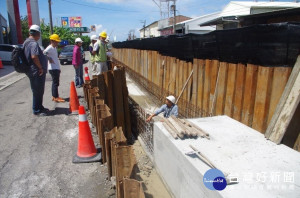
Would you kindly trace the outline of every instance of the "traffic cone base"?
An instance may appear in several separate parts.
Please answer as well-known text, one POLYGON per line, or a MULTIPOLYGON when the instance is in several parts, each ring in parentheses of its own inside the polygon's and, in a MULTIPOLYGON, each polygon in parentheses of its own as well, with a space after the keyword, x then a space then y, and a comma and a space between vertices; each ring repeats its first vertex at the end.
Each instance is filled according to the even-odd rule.
POLYGON ((101 162, 102 158, 101 156, 101 152, 97 153, 94 156, 90 157, 80 157, 76 154, 73 158, 72 162, 75 163, 86 163, 97 162, 101 162))
POLYGON ((75 156, 74 155, 72 163, 83 163, 96 162, 100 162, 102 158, 101 157, 101 150, 99 149, 97 150, 94 143, 92 135, 87 118, 85 111, 84 106, 79 106, 79 111, 78 109, 79 115, 79 121, 78 146, 77 152, 75 156))

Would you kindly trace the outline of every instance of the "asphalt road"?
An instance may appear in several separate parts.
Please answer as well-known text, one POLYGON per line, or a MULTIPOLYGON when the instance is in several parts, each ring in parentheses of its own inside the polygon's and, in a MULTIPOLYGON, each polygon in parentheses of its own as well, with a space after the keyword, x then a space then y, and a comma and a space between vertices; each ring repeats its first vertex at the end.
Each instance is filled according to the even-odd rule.
MULTIPOLYGON (((93 197, 106 198, 113 194, 109 184, 106 179, 107 175, 106 168, 99 163, 79 164, 73 164, 72 159, 77 150, 78 126, 78 116, 74 115, 68 115, 68 111, 69 103, 53 103, 51 93, 51 76, 47 73, 44 100, 44 106, 51 110, 51 116, 45 117, 39 117, 32 115, 31 104, 32 106, 32 95, 28 78, 27 77, 21 78, 16 82, 12 79, 10 79, 13 83, 0 90, 0 197, 93 197)), ((74 78, 74 68, 70 65, 61 66, 61 81, 59 89, 60 96, 64 98, 69 98, 70 83, 74 78)), ((83 97, 82 88, 77 89, 78 97, 83 97)), ((96 145, 98 145, 98 139, 96 135, 94 139, 96 145)), ((16 78, 16 74, 10 74, 10 78, 16 78)), ((84 104, 83 98, 81 98, 79 103, 84 104)), ((92 127, 93 136, 96 130, 92 127)))

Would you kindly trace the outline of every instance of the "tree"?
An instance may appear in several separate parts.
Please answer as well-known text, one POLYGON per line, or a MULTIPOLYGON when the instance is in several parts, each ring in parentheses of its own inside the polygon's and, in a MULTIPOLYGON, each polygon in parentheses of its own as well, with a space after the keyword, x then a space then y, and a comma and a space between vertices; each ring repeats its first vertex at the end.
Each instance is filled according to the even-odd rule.
MULTIPOLYGON (((55 26, 53 29, 53 32, 59 35, 61 40, 67 40, 70 45, 74 44, 76 38, 79 37, 83 40, 83 48, 84 50, 88 50, 88 47, 90 43, 90 39, 89 36, 78 36, 76 35, 68 29, 67 28, 59 27, 55 26)), ((42 23, 40 27, 41 27, 41 33, 42 43, 43 47, 45 48, 49 45, 50 41, 49 36, 50 38, 50 26, 43 23, 42 23)), ((25 17, 21 17, 22 35, 24 40, 29 36, 28 19, 26 15, 25 17)))

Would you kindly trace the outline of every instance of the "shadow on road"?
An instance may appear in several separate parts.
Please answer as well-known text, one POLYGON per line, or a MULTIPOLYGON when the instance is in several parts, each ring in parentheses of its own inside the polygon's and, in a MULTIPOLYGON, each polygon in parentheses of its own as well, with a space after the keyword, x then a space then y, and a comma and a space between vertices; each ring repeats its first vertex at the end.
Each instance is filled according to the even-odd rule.
POLYGON ((56 107, 55 110, 51 110, 49 114, 49 116, 60 115, 69 115, 70 113, 70 112, 69 108, 56 107))

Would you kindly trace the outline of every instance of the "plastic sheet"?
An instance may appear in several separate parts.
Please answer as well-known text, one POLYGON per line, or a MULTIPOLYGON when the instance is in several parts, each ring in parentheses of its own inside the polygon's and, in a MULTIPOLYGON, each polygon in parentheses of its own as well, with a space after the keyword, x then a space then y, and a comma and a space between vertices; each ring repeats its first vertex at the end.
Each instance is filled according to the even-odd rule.
POLYGON ((167 37, 161 37, 113 43, 113 48, 129 48, 145 50, 152 50, 157 51, 163 55, 175 57, 182 60, 191 61, 195 58, 202 59, 215 59, 226 62, 233 63, 248 63, 265 66, 293 66, 300 51, 300 23, 279 23, 273 24, 256 25, 237 29, 221 30, 215 31, 205 34, 189 34, 181 36, 172 35, 167 37))

